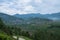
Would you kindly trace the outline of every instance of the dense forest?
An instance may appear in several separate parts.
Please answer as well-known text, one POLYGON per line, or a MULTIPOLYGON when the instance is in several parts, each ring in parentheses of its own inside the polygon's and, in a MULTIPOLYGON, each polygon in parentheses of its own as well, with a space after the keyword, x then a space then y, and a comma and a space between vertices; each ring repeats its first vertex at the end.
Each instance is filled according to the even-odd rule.
MULTIPOLYGON (((26 21, 23 22, 25 23, 17 24, 17 23, 13 25, 10 24, 11 25, 7 25, 5 21, 4 23, 4 21, 1 17, 0 19, 0 40, 19 40, 20 35, 21 36, 29 38, 28 40, 30 39, 33 40, 60 40, 60 21, 54 21, 46 19, 36 18, 32 18, 26 21), (14 39, 13 36, 17 36, 17 39, 14 39)), ((9 21, 7 22, 9 23, 9 21)), ((12 24, 13 24, 13 23, 12 22, 12 24)))

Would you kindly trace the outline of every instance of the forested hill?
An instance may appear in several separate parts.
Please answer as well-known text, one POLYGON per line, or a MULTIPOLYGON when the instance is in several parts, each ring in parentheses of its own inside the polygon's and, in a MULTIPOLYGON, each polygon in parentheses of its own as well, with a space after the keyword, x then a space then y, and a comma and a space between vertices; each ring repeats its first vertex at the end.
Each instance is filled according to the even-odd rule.
POLYGON ((13 16, 2 13, 0 13, 0 18, 2 18, 2 19, 5 23, 10 25, 11 23, 11 25, 20 24, 24 24, 37 23, 42 23, 51 21, 51 20, 43 18, 36 17, 32 18, 34 17, 31 17, 26 20, 22 18, 20 18, 13 16))
POLYGON ((19 18, 24 18, 25 19, 30 17, 35 18, 33 17, 45 18, 53 20, 60 20, 60 12, 56 13, 48 14, 44 14, 36 13, 24 14, 18 14, 12 15, 19 18))
POLYGON ((2 19, 5 23, 6 24, 18 24, 22 23, 23 19, 19 18, 9 15, 2 13, 0 13, 0 18, 2 18, 2 19))
MULTIPOLYGON (((1 37, 1 32, 0 34, 0 38, 4 38, 5 40, 4 36, 5 37, 6 34, 7 35, 6 39, 7 37, 8 39, 7 40, 10 38, 12 37, 13 40, 14 40, 13 37, 15 35, 17 35, 17 40, 18 40, 19 37, 18 36, 18 35, 23 37, 27 37, 32 39, 33 40, 60 40, 60 22, 56 22, 46 18, 32 17, 31 17, 26 20, 27 19, 20 18, 13 16, 2 13, 0 13, 0 19, 1 17, 0 22, 0 32, 3 31, 3 32, 2 36, 3 34, 3 37, 1 37), (4 23, 3 24, 3 22, 4 22, 4 23), (7 25, 6 26, 6 24, 7 24, 7 25), (8 26, 8 24, 9 24, 9 25, 8 26), (14 26, 13 27, 13 25, 14 25, 14 26), (4 33, 7 33, 5 34, 4 33), (9 35, 9 38, 8 37, 9 35)), ((10 40, 11 40, 12 39, 10 39, 10 40)), ((28 40, 28 39, 27 38, 27 40, 28 40)))

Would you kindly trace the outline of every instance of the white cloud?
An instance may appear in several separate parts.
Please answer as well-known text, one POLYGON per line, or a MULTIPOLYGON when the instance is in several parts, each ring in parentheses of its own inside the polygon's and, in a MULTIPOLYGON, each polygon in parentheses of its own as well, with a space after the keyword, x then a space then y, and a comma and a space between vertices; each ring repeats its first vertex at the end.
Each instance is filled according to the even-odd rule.
POLYGON ((32 1, 33 0, 20 0, 20 2, 24 4, 24 3, 28 3, 32 1))
POLYGON ((37 12, 44 13, 42 14, 49 13, 60 12, 60 0, 0 0, 0 12, 4 12, 8 14, 12 14, 11 15, 16 13, 23 14, 34 12, 34 13, 37 12))
POLYGON ((35 0, 35 3, 39 4, 42 3, 42 0, 35 0))
POLYGON ((13 14, 19 13, 19 14, 26 14, 29 10, 31 12, 34 11, 34 8, 32 6, 28 6, 29 2, 31 2, 32 0, 18 0, 17 1, 16 0, 11 2, 5 2, 0 4, 0 9, 1 11, 0 12, 4 12, 8 14, 8 13, 12 15, 13 14), (28 9, 28 10, 27 10, 28 9), (32 10, 31 9, 32 9, 32 10), (2 10, 3 10, 3 11, 2 10), (31 10, 31 11, 30 10, 31 10))
POLYGON ((11 15, 16 13, 16 10, 13 10, 9 8, 7 8, 3 6, 1 8, 0 6, 0 11, 8 14, 12 14, 11 15))
POLYGON ((29 12, 35 12, 36 11, 34 7, 30 5, 28 7, 27 5, 24 9, 24 11, 29 12))

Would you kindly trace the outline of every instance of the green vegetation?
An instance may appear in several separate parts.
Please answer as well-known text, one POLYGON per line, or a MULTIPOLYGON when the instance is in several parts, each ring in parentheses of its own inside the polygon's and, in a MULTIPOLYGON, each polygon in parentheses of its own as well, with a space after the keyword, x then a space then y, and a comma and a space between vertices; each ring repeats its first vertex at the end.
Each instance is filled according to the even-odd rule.
POLYGON ((9 36, 8 35, 1 32, 0 33, 0 40, 15 40, 9 36))
MULTIPOLYGON (((18 23, 14 24, 12 22, 12 26, 10 23, 10 25, 6 25, 6 21, 5 23, 1 18, 0 21, 0 40, 16 40, 16 39, 13 38, 13 36, 17 36, 17 40, 18 40, 19 38, 19 36, 23 36, 24 39, 29 40, 60 40, 60 22, 55 21, 57 22, 55 22, 47 19, 33 18, 32 19, 26 20, 22 22, 20 23, 22 24, 16 24, 18 23), (24 23, 23 24, 23 22, 24 22, 24 23)), ((10 21, 12 20, 8 21, 8 24, 10 21)), ((16 20, 16 22, 17 22, 17 21, 16 20)), ((14 21, 14 23, 15 23, 15 22, 14 21)))
POLYGON ((14 40, 14 39, 10 37, 12 36, 7 35, 6 31, 7 31, 5 27, 6 27, 2 20, 0 18, 0 40, 14 40))

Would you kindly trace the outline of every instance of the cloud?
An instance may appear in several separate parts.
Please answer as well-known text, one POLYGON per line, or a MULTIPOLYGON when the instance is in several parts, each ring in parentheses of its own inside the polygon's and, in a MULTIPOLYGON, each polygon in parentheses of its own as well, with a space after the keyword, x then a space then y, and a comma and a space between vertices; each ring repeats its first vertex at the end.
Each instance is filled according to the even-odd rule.
POLYGON ((28 7, 27 5, 24 9, 24 11, 29 12, 35 12, 36 11, 34 7, 30 5, 28 7))
POLYGON ((35 0, 35 3, 39 4, 42 3, 42 0, 35 0))
POLYGON ((14 14, 18 13, 19 14, 25 14, 34 12, 35 13, 39 12, 43 14, 50 13, 60 12, 60 0, 0 0, 0 12, 2 12, 13 15, 14 14))
POLYGON ((15 11, 17 10, 13 10, 4 6, 2 6, 1 8, 0 6, 0 11, 4 13, 11 14, 15 14, 16 12, 15 11))

